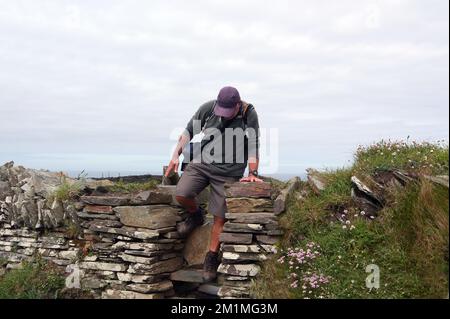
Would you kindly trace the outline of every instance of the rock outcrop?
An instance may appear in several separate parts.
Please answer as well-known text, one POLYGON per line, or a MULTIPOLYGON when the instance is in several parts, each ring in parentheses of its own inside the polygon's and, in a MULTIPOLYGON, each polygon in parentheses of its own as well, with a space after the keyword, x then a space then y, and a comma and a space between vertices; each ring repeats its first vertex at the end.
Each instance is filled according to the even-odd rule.
POLYGON ((323 190, 325 190, 327 182, 326 181, 317 170, 310 168, 309 168, 305 171, 307 171, 307 179, 308 183, 312 189, 316 194, 320 194, 323 190))

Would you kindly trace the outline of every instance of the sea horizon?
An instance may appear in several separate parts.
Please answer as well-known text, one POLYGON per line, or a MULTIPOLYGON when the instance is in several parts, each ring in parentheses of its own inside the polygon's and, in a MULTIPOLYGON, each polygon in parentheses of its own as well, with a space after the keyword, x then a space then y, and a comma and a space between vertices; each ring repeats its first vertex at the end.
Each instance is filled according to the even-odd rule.
MULTIPOLYGON (((78 171, 76 170, 63 170, 63 172, 72 178, 84 177, 89 178, 114 178, 128 176, 152 175, 157 176, 161 176, 163 172, 147 171, 138 171, 116 170, 103 171, 93 170, 78 171)), ((268 177, 274 178, 282 181, 286 181, 292 178, 297 176, 301 178, 302 180, 306 178, 306 171, 296 173, 284 173, 266 174, 262 173, 263 176, 268 177)))

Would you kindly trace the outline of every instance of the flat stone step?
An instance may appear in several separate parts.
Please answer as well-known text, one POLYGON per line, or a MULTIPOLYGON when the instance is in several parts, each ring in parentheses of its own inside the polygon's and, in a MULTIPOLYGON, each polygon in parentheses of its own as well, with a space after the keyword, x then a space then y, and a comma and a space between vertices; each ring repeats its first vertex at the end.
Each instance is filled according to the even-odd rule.
POLYGON ((260 183, 239 183, 226 184, 224 185, 226 197, 242 197, 263 198, 270 198, 272 193, 272 188, 271 184, 266 182, 260 183))
POLYGON ((219 238, 220 242, 234 244, 250 244, 252 243, 253 235, 252 233, 230 233, 222 232, 219 238))
POLYGON ((170 277, 171 281, 177 281, 195 283, 204 283, 203 277, 202 274, 202 270, 198 269, 183 269, 172 273, 170 277))
POLYGON ((198 289, 199 292, 214 296, 219 296, 219 292, 221 287, 217 285, 211 284, 203 284, 199 286, 198 289))
POLYGON ((81 196, 80 200, 84 203, 89 205, 106 206, 120 206, 128 204, 130 199, 128 196, 81 196))

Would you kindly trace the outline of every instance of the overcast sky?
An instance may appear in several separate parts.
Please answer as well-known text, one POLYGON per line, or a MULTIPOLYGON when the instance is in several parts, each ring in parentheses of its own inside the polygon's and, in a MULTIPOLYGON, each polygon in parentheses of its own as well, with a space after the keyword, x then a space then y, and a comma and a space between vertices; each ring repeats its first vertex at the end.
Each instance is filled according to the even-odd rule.
POLYGON ((221 86, 232 85, 238 88, 243 99, 253 103, 258 112, 261 127, 278 129, 279 173, 299 173, 309 166, 320 168, 347 165, 358 144, 365 144, 385 138, 435 141, 449 138, 449 2, 445 0, 425 0, 255 1, 118 1, 110 0, 72 1, 0 0, 0 165, 9 160, 28 167, 56 170, 145 171, 157 173, 168 160, 174 140, 174 130, 183 128, 201 103, 216 97, 221 86))

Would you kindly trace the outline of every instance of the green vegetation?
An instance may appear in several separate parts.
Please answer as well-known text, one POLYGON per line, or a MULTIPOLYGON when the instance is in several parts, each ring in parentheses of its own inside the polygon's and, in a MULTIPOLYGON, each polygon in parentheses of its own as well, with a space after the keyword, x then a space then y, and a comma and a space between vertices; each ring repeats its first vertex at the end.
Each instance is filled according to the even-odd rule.
POLYGON ((280 190, 284 188, 285 187, 287 183, 274 178, 262 176, 260 178, 265 182, 270 183, 271 187, 276 190, 280 190))
MULTIPOLYGON (((57 189, 53 193, 48 196, 49 203, 51 203, 55 200, 63 201, 67 200, 71 200, 82 194, 85 187, 86 183, 85 177, 80 177, 74 182, 67 179, 65 175, 61 175, 61 183, 57 189)), ((119 181, 115 182, 111 185, 106 186, 102 187, 108 192, 115 193, 130 193, 142 191, 147 190, 152 190, 156 188, 159 183, 158 179, 150 179, 145 182, 124 182, 121 178, 119 181)))
POLYGON ((66 177, 65 175, 61 175, 61 183, 57 189, 51 194, 48 197, 49 202, 52 203, 54 200, 63 201, 72 199, 81 194, 85 182, 84 179, 78 180, 75 182, 69 182, 66 177))
POLYGON ((65 233, 66 237, 71 239, 75 239, 82 234, 82 230, 80 227, 80 225, 69 219, 65 219, 67 220, 64 220, 64 225, 65 233))
POLYGON ((107 189, 112 192, 125 193, 131 193, 139 191, 150 190, 152 190, 156 188, 159 183, 159 181, 155 179, 150 179, 149 181, 145 182, 129 182, 131 183, 124 182, 122 179, 117 182, 115 182, 113 186, 108 186, 107 189))
POLYGON ((265 264, 261 275, 255 283, 254 292, 258 297, 267 298, 444 298, 448 293, 449 201, 448 189, 420 178, 404 187, 399 185, 390 187, 386 190, 386 205, 373 220, 352 201, 350 176, 371 175, 391 169, 400 169, 418 176, 422 174, 448 174, 448 147, 443 144, 383 142, 366 147, 360 147, 355 156, 355 163, 353 167, 322 173, 327 182, 327 188, 316 196, 305 182, 302 187, 309 194, 302 200, 294 199, 289 203, 287 211, 280 221, 285 231, 277 256, 265 264), (380 268, 380 288, 366 288, 366 267, 373 264, 380 268))
POLYGON ((359 147, 355 155, 355 164, 353 170, 363 172, 370 174, 380 170, 399 169, 411 172, 433 175, 448 174, 449 166, 449 158, 448 147, 442 140, 435 143, 429 143, 380 141, 381 142, 365 147, 359 147))
POLYGON ((64 287, 64 277, 62 273, 53 266, 41 258, 36 258, 33 262, 22 262, 22 268, 10 270, 2 277, 0 277, 0 299, 43 299, 58 298, 58 291, 64 287))

